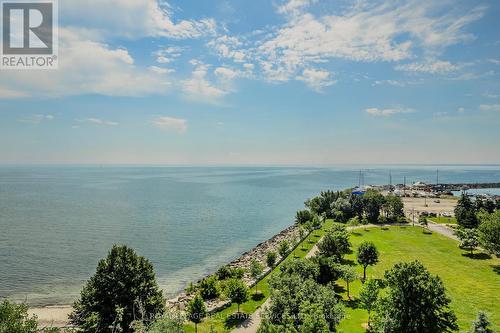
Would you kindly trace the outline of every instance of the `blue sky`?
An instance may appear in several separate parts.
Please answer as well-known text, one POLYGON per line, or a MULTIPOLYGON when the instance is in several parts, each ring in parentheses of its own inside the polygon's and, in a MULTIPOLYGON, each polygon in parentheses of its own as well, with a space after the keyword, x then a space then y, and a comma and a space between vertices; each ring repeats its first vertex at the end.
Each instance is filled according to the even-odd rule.
POLYGON ((59 69, 55 71, 0 71, 0 164, 71 164, 267 164, 320 165, 347 163, 500 163, 500 3, 493 1, 358 1, 278 0, 270 1, 91 0, 87 1, 59 1, 59 69))

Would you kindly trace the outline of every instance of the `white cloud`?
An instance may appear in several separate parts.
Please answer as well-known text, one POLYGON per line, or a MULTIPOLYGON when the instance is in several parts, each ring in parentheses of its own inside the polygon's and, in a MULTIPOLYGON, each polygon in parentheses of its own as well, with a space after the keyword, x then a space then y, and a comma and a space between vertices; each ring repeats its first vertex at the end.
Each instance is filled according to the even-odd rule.
POLYGON ((54 119, 55 118, 53 115, 49 114, 35 114, 33 115, 32 115, 19 119, 20 122, 28 123, 30 124, 37 125, 44 121, 49 121, 54 119))
MULTIPOLYGON (((334 15, 315 15, 302 11, 298 14, 291 16, 286 24, 275 31, 252 51, 260 64, 264 73, 269 80, 284 81, 294 77, 313 64, 328 62, 334 58, 338 58, 366 62, 386 61, 395 62, 411 58, 421 53, 433 59, 447 46, 471 40, 474 36, 463 31, 466 26, 482 17, 486 7, 474 7, 466 13, 459 13, 448 4, 410 0, 405 2, 392 2, 379 4, 370 2, 359 3, 342 13, 334 15)), ((291 1, 286 4, 293 10, 303 8, 308 1, 291 1)), ((281 11, 285 11, 284 6, 281 11)))
POLYGON ((118 124, 117 122, 109 121, 97 118, 86 118, 88 119, 78 120, 80 122, 86 122, 98 125, 109 126, 117 126, 118 124))
POLYGON ((313 69, 304 69, 301 76, 297 76, 297 80, 303 81, 310 87, 314 90, 320 92, 326 87, 330 86, 336 83, 336 81, 331 79, 332 73, 325 71, 313 69))
POLYGON ((494 98, 499 98, 500 96, 500 94, 495 94, 487 92, 485 93, 483 93, 482 96, 484 97, 491 98, 496 99, 494 98))
POLYGON ((458 113, 464 113, 465 112, 465 108, 463 107, 459 107, 457 110, 458 113))
POLYGON ((191 63, 195 64, 195 68, 192 73, 192 77, 190 79, 182 81, 182 88, 187 97, 192 99, 205 101, 208 102, 214 102, 228 93, 229 92, 221 88, 217 87, 211 82, 207 78, 208 70, 210 66, 202 63, 196 60, 192 60, 191 63))
POLYGON ((500 111, 500 104, 484 104, 480 105, 480 110, 485 111, 500 111))
POLYGON ((116 35, 134 38, 149 36, 153 37, 186 38, 194 38, 215 33, 216 25, 214 19, 190 20, 182 20, 175 22, 173 18, 173 11, 171 7, 166 1, 148 0, 88 0, 84 1, 60 1, 61 18, 75 26, 96 30, 101 36, 116 35))
POLYGON ((442 74, 446 74, 458 71, 462 68, 462 66, 451 63, 447 61, 441 61, 435 60, 437 61, 430 61, 419 63, 413 63, 397 65, 395 69, 399 71, 403 71, 417 73, 442 74))
POLYGON ((153 126, 154 126, 163 130, 174 130, 180 133, 185 133, 187 130, 187 120, 183 119, 164 116, 156 118, 152 122, 153 126))
POLYGON ((500 60, 496 59, 488 59, 489 62, 494 64, 496 65, 500 65, 500 60))
POLYGON ((398 114, 406 114, 415 112, 415 110, 407 108, 391 108, 385 109, 373 108, 369 108, 364 111, 367 113, 373 116, 380 116, 384 117, 393 115, 398 114))
POLYGON ((373 84, 374 86, 381 85, 385 84, 393 86, 402 87, 406 86, 406 83, 401 81, 395 80, 376 80, 373 84))
POLYGON ((168 47, 162 48, 155 52, 154 54, 157 58, 156 59, 158 63, 163 64, 171 63, 181 56, 182 54, 185 50, 185 48, 175 46, 172 46, 168 47))
POLYGON ((247 50, 243 48, 243 42, 238 38, 233 36, 223 35, 211 41, 206 45, 213 48, 219 57, 230 59, 237 63, 243 63, 248 57, 247 50))
POLYGON ((173 69, 161 67, 155 66, 150 66, 149 69, 153 72, 159 74, 166 74, 171 73, 176 71, 173 69))
POLYGON ((227 80, 232 80, 238 77, 240 74, 236 71, 230 68, 226 67, 219 67, 214 70, 214 74, 215 74, 227 80))
MULTIPOLYGON (((163 94, 167 92, 171 83, 163 74, 136 66, 132 57, 126 49, 118 48, 114 49, 103 43, 92 40, 86 31, 64 28, 60 28, 59 35, 60 52, 59 69, 50 72, 42 71, 4 71, 0 77, 0 87, 8 86, 9 96, 25 97, 32 96, 57 97, 71 95, 94 94, 113 96, 139 96, 153 94, 163 94)), ((6 98, 5 94, 0 94, 0 98, 6 98)))
POLYGON ((301 13, 304 9, 313 3, 317 2, 317 0, 287 0, 287 2, 279 6, 278 7, 277 9, 279 14, 293 15, 297 15, 301 13))

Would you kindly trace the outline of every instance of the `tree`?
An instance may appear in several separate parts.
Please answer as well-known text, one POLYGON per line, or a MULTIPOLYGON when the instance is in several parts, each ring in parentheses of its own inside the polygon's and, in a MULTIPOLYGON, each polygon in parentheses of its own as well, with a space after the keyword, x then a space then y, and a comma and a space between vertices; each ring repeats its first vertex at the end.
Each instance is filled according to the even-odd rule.
POLYGON ((304 243, 303 241, 306 235, 306 231, 305 228, 301 226, 300 228, 299 226, 299 237, 301 244, 301 249, 304 249, 304 243))
POLYGON ((124 333, 132 333, 131 323, 136 319, 134 315, 139 307, 142 309, 145 320, 151 320, 163 314, 164 310, 164 301, 162 293, 157 284, 152 264, 145 258, 136 254, 134 250, 126 246, 114 245, 108 254, 107 258, 103 259, 99 262, 95 273, 86 284, 81 292, 80 299, 74 303, 74 311, 70 316, 71 323, 87 332, 98 332, 106 333, 115 331, 119 329, 124 333))
POLYGON ((366 279, 366 267, 374 265, 379 261, 379 253, 373 242, 366 241, 361 243, 358 249, 357 256, 357 262, 363 266, 363 283, 366 279))
POLYGON ((380 213, 381 208, 385 200, 382 194, 377 191, 373 190, 368 190, 363 196, 363 205, 365 213, 369 223, 377 223, 380 213))
POLYGON ((244 282, 240 280, 236 279, 230 279, 226 285, 225 290, 227 296, 232 302, 237 304, 238 308, 237 312, 240 313, 240 305, 248 300, 248 288, 244 282))
POLYGON ((342 267, 341 273, 342 279, 346 282, 347 292, 347 296, 349 300, 350 298, 350 283, 355 281, 358 277, 356 271, 353 267, 346 265, 342 267))
POLYGON ((380 288, 379 284, 377 280, 368 280, 363 286, 360 292, 359 296, 359 300, 361 304, 361 307, 368 311, 368 327, 371 328, 371 311, 375 308, 380 288))
POLYGON ((470 254, 472 257, 474 249, 478 247, 479 245, 478 234, 478 230, 476 229, 471 229, 463 228, 459 227, 456 232, 456 234, 460 241, 460 247, 466 249, 470 250, 470 254))
POLYGON ((310 211, 308 210, 301 210, 296 212, 295 221, 297 224, 302 225, 312 220, 312 215, 310 211))
POLYGON ((494 254, 498 257, 500 257, 500 210, 496 210, 493 214, 488 214, 481 216, 481 223, 479 226, 479 240, 482 247, 489 252, 494 254))
POLYGON ((400 197, 393 195, 389 195, 385 197, 385 201, 384 205, 385 211, 387 217, 393 220, 395 220, 399 217, 404 216, 404 205, 400 197))
POLYGON ((318 244, 318 248, 320 255, 327 257, 333 257, 339 261, 342 259, 345 254, 349 253, 350 249, 349 234, 347 230, 344 228, 342 229, 338 229, 328 232, 318 244))
POLYGON ((262 274, 264 270, 263 267, 263 265, 259 262, 257 260, 253 259, 251 262, 250 269, 250 273, 255 282, 255 292, 257 295, 258 289, 258 283, 257 283, 259 278, 262 274))
POLYGON ((353 217, 353 212, 352 208, 351 203, 348 198, 340 197, 332 204, 332 211, 333 217, 336 221, 344 223, 348 221, 349 219, 353 217))
POLYGON ((266 262, 268 267, 272 269, 274 266, 276 262, 277 256, 276 252, 272 251, 269 251, 266 256, 266 262))
POLYGON ((271 291, 271 303, 264 313, 261 326, 258 331, 259 333, 304 332, 315 332, 316 328, 323 332, 324 326, 319 321, 326 320, 330 331, 335 332, 336 327, 343 316, 343 307, 338 303, 333 287, 319 285, 315 280, 317 268, 313 261, 306 259, 288 261, 268 280, 271 291))
POLYGON ((377 307, 377 315, 375 319, 375 325, 380 332, 430 333, 451 332, 458 329, 455 315, 449 308, 450 300, 446 293, 444 285, 439 277, 431 275, 419 261, 407 263, 398 263, 391 269, 385 272, 385 278, 389 289, 379 300, 377 307))
POLYGON ((197 294, 194 299, 191 300, 188 305, 187 312, 188 319, 195 324, 195 332, 197 332, 197 325, 203 321, 207 314, 207 310, 205 304, 201 295, 197 294))
POLYGON ((420 215, 419 218, 419 224, 426 228, 428 228, 428 220, 426 215, 420 215))
POLYGON ((457 224, 462 227, 467 228, 476 228, 478 225, 478 220, 476 216, 476 209, 474 205, 467 194, 463 193, 459 199, 455 208, 455 216, 457 220, 457 224))
POLYGON ((481 310, 478 314, 477 319, 473 321, 471 328, 469 332, 470 333, 494 333, 490 326, 491 324, 488 319, 487 315, 483 312, 481 310))
POLYGON ((284 240, 280 242, 278 246, 278 251, 281 257, 284 259, 287 255, 290 249, 289 242, 286 240, 284 240))
MULTIPOLYGON (((25 304, 16 304, 11 302, 5 299, 0 305, 0 333, 35 333, 39 332, 37 321, 37 317, 35 316, 30 317, 28 314, 28 306, 25 304)), ((53 332, 57 332, 54 329, 53 332)), ((44 330, 43 332, 48 332, 44 330)))
POLYGON ((319 255, 312 258, 311 260, 315 263, 318 268, 318 273, 315 279, 317 283, 322 285, 326 285, 333 281, 338 280, 341 276, 341 267, 333 258, 325 257, 319 255))
POLYGON ((201 297, 205 300, 207 300, 214 299, 218 297, 220 293, 219 290, 217 283, 217 277, 214 275, 206 278, 201 281, 199 285, 199 289, 201 297))

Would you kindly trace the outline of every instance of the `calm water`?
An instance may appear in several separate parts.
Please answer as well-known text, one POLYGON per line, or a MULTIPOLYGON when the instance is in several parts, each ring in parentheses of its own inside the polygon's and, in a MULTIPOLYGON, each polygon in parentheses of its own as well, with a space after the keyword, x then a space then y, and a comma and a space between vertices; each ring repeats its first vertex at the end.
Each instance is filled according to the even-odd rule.
MULTIPOLYGON (((291 224, 295 211, 303 206, 303 201, 323 189, 341 189, 358 184, 359 167, 311 168, 264 167, 259 168, 112 167, 0 167, 0 296, 27 301, 33 305, 66 304, 74 300, 85 280, 94 272, 98 259, 104 257, 113 243, 130 245, 153 262, 160 284, 169 296, 184 287, 187 282, 203 276, 291 224)), ((445 182, 500 182, 500 166, 440 166, 440 181, 445 182)), ((403 176, 407 176, 407 181, 435 181, 435 167, 391 166, 393 183, 403 183, 403 176)), ((366 184, 389 183, 388 167, 377 166, 372 168, 365 167, 364 178, 366 184)))

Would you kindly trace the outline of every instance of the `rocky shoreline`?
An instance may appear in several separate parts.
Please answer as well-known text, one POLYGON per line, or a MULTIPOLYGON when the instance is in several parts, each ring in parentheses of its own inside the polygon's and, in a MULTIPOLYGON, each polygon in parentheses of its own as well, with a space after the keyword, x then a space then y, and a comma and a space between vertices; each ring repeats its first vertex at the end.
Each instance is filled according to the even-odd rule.
MULTIPOLYGON (((266 264, 266 255, 270 250, 277 252, 278 244, 284 240, 290 243, 292 248, 296 246, 296 241, 299 238, 298 225, 294 224, 283 230, 269 239, 257 245, 252 249, 242 254, 227 265, 232 268, 242 268, 246 270, 250 269, 250 262, 255 259, 265 266, 264 276, 270 271, 266 264)), ((69 327, 68 314, 72 312, 72 307, 69 305, 59 305, 55 306, 34 307, 29 310, 30 315, 37 315, 39 324, 45 327, 69 327)), ((184 310, 187 304, 194 296, 183 291, 175 297, 166 301, 167 308, 171 310, 184 310)), ((224 300, 207 301, 207 310, 212 313, 229 305, 229 301, 224 300)), ((247 271, 243 276, 243 280, 250 288, 255 282, 247 271)), ((200 279, 197 283, 204 279, 200 279)))
MULTIPOLYGON (((241 268, 246 271, 242 280, 251 288, 256 282, 252 278, 248 272, 252 260, 255 260, 259 262, 265 267, 264 274, 265 276, 270 270, 266 264, 266 256, 269 251, 273 251, 278 252, 278 247, 279 243, 285 240, 291 244, 291 247, 295 247, 299 238, 299 227, 297 224, 293 224, 267 240, 257 245, 252 249, 242 254, 236 259, 226 265, 232 268, 241 268)), ((167 308, 173 310, 185 310, 187 303, 195 296, 184 292, 171 299, 167 300, 167 308)), ((212 301, 207 301, 207 307, 209 312, 214 312, 228 305, 230 301, 224 300, 216 300, 212 301)), ((211 274, 196 282, 197 283, 214 274, 211 274)))

